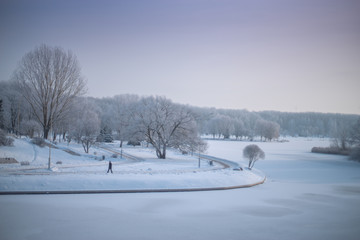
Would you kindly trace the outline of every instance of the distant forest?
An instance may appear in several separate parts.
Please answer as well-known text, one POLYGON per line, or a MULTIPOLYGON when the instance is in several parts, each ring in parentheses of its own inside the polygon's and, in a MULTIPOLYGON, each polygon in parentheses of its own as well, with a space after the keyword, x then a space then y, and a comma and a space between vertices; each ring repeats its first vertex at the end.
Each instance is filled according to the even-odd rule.
MULTIPOLYGON (((215 138, 223 138, 252 139, 256 137, 260 137, 264 140, 270 140, 278 138, 280 136, 309 137, 333 137, 340 129, 353 127, 360 118, 360 115, 325 113, 305 112, 293 113, 295 112, 262 111, 256 112, 245 110, 234 110, 210 108, 204 108, 173 103, 175 105, 180 105, 188 110, 192 115, 197 124, 197 130, 200 135, 208 135, 215 138), (272 133, 266 134, 266 129, 271 129, 272 133)), ((65 135, 70 131, 72 125, 79 121, 84 114, 79 114, 85 109, 90 112, 93 119, 98 119, 97 121, 99 131, 105 129, 115 131, 120 127, 124 128, 129 126, 131 122, 131 112, 128 107, 141 100, 141 96, 125 94, 106 98, 78 97, 73 101, 71 106, 62 117, 62 118, 52 122, 52 130, 65 135), (121 117, 128 122, 119 120, 121 117)), ((30 105, 24 99, 21 93, 12 82, 0 82, 0 127, 10 133, 35 136, 44 136, 43 127, 41 123, 41 119, 37 119, 30 105)))
MULTIPOLYGON (((359 115, 351 114, 318 113, 314 112, 290 112, 268 111, 252 112, 245 110, 232 110, 209 108, 194 108, 194 111, 200 116, 201 134, 212 134, 209 125, 215 119, 221 119, 224 121, 229 121, 228 127, 232 130, 233 136, 238 121, 240 121, 240 125, 243 125, 244 129, 244 136, 251 137, 256 136, 256 123, 261 120, 263 120, 277 123, 280 127, 280 135, 284 136, 301 137, 332 137, 341 128, 345 126, 353 126, 360 117, 359 115)), ((218 132, 224 136, 224 132, 218 132)))
POLYGON ((256 112, 244 110, 233 110, 209 108, 193 108, 195 113, 199 115, 199 124, 201 127, 201 134, 213 134, 215 131, 217 136, 222 135, 223 137, 229 135, 225 133, 229 130, 232 136, 237 135, 237 126, 243 129, 242 136, 251 138, 252 137, 259 136, 257 127, 257 123, 261 122, 262 120, 266 121, 273 122, 279 125, 279 134, 283 136, 304 137, 333 137, 339 130, 341 128, 351 127, 355 125, 360 116, 360 115, 350 114, 319 113, 313 112, 290 112, 268 111, 262 111, 256 112), (211 125, 215 121, 226 123, 225 126, 218 128, 218 130, 214 130, 211 125))

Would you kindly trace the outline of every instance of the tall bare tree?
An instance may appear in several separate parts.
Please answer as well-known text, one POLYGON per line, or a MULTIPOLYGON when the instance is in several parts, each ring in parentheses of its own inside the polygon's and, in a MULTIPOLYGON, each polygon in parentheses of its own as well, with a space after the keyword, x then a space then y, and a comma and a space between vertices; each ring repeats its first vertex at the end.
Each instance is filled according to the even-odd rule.
POLYGON ((52 125, 64 117, 75 97, 85 93, 86 84, 84 80, 81 76, 80 66, 76 57, 70 50, 66 52, 62 49, 58 47, 50 47, 43 44, 25 55, 20 62, 14 74, 14 78, 24 97, 30 105, 33 111, 37 121, 41 124, 44 134, 46 140, 52 125))
POLYGON ((191 112, 183 106, 178 105, 163 97, 149 97, 141 99, 141 100, 135 113, 136 130, 145 136, 146 140, 154 147, 158 158, 162 159, 166 159, 166 151, 168 147, 172 147, 180 149, 184 147, 184 144, 191 144, 195 150, 197 149, 197 145, 201 143, 201 140, 197 134, 196 123, 191 112))

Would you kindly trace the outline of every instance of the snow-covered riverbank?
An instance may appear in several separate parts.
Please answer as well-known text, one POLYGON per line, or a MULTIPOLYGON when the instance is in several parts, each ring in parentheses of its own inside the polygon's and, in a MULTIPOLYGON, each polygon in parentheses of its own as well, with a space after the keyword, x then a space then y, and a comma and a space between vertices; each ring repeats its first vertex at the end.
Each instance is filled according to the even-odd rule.
MULTIPOLYGON (((167 193, 71 195, 15 195, 0 196, 0 231, 1 239, 115 239, 193 239, 199 240, 236 239, 265 239, 270 240, 293 239, 297 240, 308 239, 335 239, 358 239, 360 232, 358 225, 360 218, 360 209, 358 205, 360 198, 360 163, 348 161, 346 157, 309 153, 312 146, 327 146, 330 142, 320 139, 291 139, 286 143, 256 143, 266 152, 266 159, 256 163, 255 167, 265 173, 268 177, 266 183, 255 187, 222 191, 167 193)), ((249 142, 209 141, 209 149, 207 154, 245 164, 241 156, 242 148, 249 142)), ((65 179, 71 175, 64 174, 60 176, 65 179)), ((111 174, 102 177, 114 177, 111 174)), ((11 179, 19 176, 10 176, 11 179)))

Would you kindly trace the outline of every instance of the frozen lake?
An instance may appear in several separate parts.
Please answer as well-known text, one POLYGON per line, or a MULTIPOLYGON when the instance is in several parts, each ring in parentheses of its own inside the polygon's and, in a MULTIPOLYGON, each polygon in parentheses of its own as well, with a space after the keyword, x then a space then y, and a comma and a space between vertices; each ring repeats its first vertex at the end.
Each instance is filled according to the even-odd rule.
MULTIPOLYGON (((358 224, 360 220, 360 163, 348 161, 345 157, 339 156, 312 154, 309 149, 314 146, 328 146, 328 142, 324 140, 291 139, 290 142, 278 143, 257 143, 265 152, 267 158, 256 163, 254 167, 263 171, 269 177, 266 183, 252 188, 206 192, 162 193, 78 195, 40 195, 0 196, 0 239, 6 239, 167 239, 224 239, 343 239, 359 239, 360 231, 358 224)), ((249 142, 209 141, 208 154, 242 163, 242 150, 249 142)))

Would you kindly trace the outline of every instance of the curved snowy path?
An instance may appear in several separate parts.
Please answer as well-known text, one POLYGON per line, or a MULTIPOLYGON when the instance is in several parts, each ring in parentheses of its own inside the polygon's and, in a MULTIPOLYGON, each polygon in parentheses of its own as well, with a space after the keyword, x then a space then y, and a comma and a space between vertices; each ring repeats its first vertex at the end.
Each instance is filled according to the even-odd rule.
MULTIPOLYGON (((23 166, 16 168, 4 169, 0 169, 0 173, 6 173, 18 175, 33 175, 68 174, 80 173, 83 174, 93 174, 101 172, 106 168, 107 170, 108 160, 95 163, 93 163, 54 165, 52 162, 50 172, 47 165, 29 166, 23 166), (78 170, 82 168, 87 170, 78 170)), ((207 165, 209 161, 217 163, 217 165, 213 167, 198 167, 183 169, 154 169, 134 166, 134 169, 124 168, 118 168, 113 172, 116 174, 174 174, 191 173, 213 171, 231 168, 244 168, 235 162, 207 155, 199 155, 203 165, 207 165)), ((121 160, 112 162, 113 166, 126 166, 130 164, 144 163, 150 162, 146 159, 138 156, 132 155, 124 151, 120 152, 116 150, 106 147, 99 147, 106 151, 117 154, 122 156, 121 160)), ((23 140, 22 142, 29 144, 33 150, 33 159, 30 163, 36 162, 37 150, 35 146, 23 140)), ((68 149, 61 149, 65 151, 68 149)))
POLYGON ((75 152, 80 148, 74 149, 56 145, 52 150, 51 168, 49 171, 47 165, 49 152, 48 148, 33 147, 27 143, 28 150, 27 155, 30 150, 38 152, 35 161, 28 166, 13 165, 0 167, 0 190, 1 194, 12 193, 90 193, 139 192, 187 191, 219 190, 246 187, 265 182, 265 177, 262 172, 254 170, 235 171, 234 168, 239 169, 239 164, 223 159, 205 155, 200 155, 200 169, 198 165, 198 156, 187 156, 171 153, 168 159, 156 159, 149 148, 128 148, 128 152, 119 152, 119 149, 109 147, 105 149, 97 147, 97 157, 107 155, 105 161, 99 161, 75 152), (112 160, 114 173, 107 174, 108 160, 112 160), (111 158, 112 154, 117 154, 118 158, 111 158), (54 164, 60 160, 64 164, 54 164), (69 150, 75 154, 69 154, 69 150))

